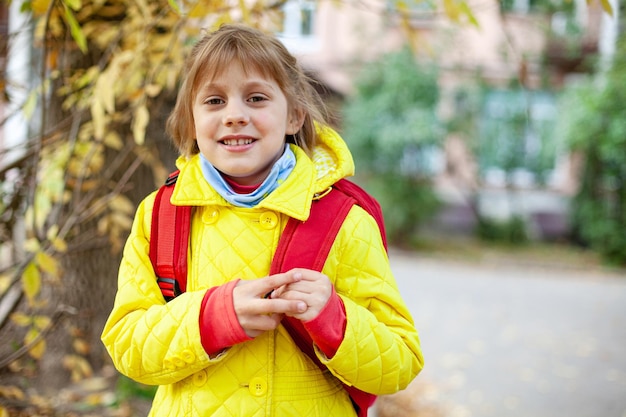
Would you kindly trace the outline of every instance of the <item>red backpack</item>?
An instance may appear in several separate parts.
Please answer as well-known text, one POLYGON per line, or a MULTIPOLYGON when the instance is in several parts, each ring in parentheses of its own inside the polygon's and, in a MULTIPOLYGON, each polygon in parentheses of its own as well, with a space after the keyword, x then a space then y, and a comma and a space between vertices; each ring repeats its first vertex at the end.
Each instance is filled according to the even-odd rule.
MULTIPOLYGON (((270 275, 288 271, 294 268, 303 268, 321 271, 337 234, 352 206, 357 204, 370 213, 378 223, 385 248, 387 247, 382 211, 378 202, 359 186, 343 178, 333 185, 325 195, 313 201, 309 219, 303 222, 290 218, 279 240, 277 249, 270 267, 270 275), (308 242, 307 246, 291 242, 308 242)), ((192 206, 173 206, 170 200, 178 175, 177 171, 171 174, 157 193, 153 208, 150 245, 150 258, 157 277, 157 282, 167 302, 186 291, 187 269, 187 255, 191 223, 192 206)), ((300 349, 306 354, 324 371, 325 367, 318 359, 314 352, 312 340, 299 320, 285 316, 282 323, 300 349)), ((344 387, 350 396, 359 417, 365 417, 370 406, 374 403, 376 396, 344 384, 344 387)))

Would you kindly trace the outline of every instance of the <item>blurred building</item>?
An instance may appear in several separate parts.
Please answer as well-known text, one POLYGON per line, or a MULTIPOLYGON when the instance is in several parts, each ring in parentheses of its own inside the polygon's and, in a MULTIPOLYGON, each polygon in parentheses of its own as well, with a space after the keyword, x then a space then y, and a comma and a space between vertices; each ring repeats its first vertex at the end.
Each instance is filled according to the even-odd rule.
MULTIPOLYGON (((439 113, 445 122, 472 118, 476 132, 457 130, 449 133, 441 150, 430 154, 430 164, 436 175, 435 182, 447 208, 441 212, 440 225, 451 232, 469 233, 476 222, 474 208, 495 219, 519 215, 526 219, 532 232, 539 238, 558 238, 567 232, 568 200, 577 189, 577 157, 566 152, 554 131, 558 120, 557 91, 592 69, 587 59, 598 55, 610 57, 617 26, 615 19, 607 19, 596 0, 588 7, 586 0, 473 0, 468 3, 478 26, 471 24, 459 8, 460 22, 450 21, 455 11, 445 11, 444 4, 458 4, 451 0, 428 1, 424 0, 289 0, 283 5, 280 38, 323 85, 331 103, 338 110, 342 100, 353 92, 355 79, 364 64, 403 46, 408 38, 419 60, 436 63, 440 69, 441 100, 439 113), (561 4, 554 8, 552 1, 561 4)), ((6 84, 2 91, 11 96, 12 107, 0 101, 0 167, 5 167, 21 156, 11 150, 27 139, 28 124, 19 108, 25 102, 33 76, 29 62, 32 49, 32 33, 27 16, 19 11, 20 4, 1 2, 0 7, 0 65, 6 84)), ((617 13, 617 0, 611 0, 617 13)))
POLYGON ((585 0, 564 1, 556 6, 548 0, 477 0, 467 3, 478 25, 472 25, 460 9, 459 23, 450 20, 454 10, 445 12, 443 1, 433 7, 427 1, 411 0, 401 2, 381 0, 338 1, 289 0, 284 7, 284 23, 280 37, 314 75, 331 91, 347 96, 353 91, 354 80, 363 64, 404 45, 409 31, 412 46, 420 60, 435 62, 440 69, 441 102, 439 112, 444 122, 471 116, 477 130, 472 133, 461 130, 449 133, 439 155, 433 155, 438 193, 447 204, 440 217, 440 226, 451 232, 470 233, 475 224, 474 208, 478 207, 482 214, 498 220, 518 216, 526 220, 530 234, 540 239, 558 239, 568 232, 567 218, 568 202, 577 189, 577 157, 567 152, 555 131, 558 120, 557 94, 560 89, 593 69, 589 60, 597 57, 603 43, 610 45, 616 41, 607 35, 616 24, 614 19, 603 19, 603 12, 598 1, 589 6, 585 0))

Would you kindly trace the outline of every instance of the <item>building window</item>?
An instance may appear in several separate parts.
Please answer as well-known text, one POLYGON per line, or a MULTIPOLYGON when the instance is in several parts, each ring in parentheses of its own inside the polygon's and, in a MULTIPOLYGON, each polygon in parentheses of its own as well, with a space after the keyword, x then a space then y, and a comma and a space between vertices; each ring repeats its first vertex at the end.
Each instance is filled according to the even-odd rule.
POLYGON ((480 123, 479 166, 482 173, 487 182, 496 185, 533 186, 550 182, 555 166, 559 148, 554 138, 553 129, 557 117, 555 97, 550 93, 513 90, 492 90, 486 94, 480 123))
POLYGON ((292 52, 310 52, 317 47, 317 40, 315 34, 316 2, 312 0, 288 0, 283 7, 283 21, 282 30, 277 34, 279 38, 292 52))

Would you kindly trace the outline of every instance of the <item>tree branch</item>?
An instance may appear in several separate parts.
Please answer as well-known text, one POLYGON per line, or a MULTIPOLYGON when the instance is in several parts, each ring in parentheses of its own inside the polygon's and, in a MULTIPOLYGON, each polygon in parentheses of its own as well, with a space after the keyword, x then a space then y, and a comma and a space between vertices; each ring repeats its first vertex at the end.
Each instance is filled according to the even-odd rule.
POLYGON ((77 314, 77 310, 73 307, 65 305, 60 305, 52 316, 50 322, 47 327, 40 332, 34 339, 0 361, 0 369, 4 368, 28 353, 28 351, 47 336, 46 335, 52 331, 64 315, 71 315, 73 316, 77 314))

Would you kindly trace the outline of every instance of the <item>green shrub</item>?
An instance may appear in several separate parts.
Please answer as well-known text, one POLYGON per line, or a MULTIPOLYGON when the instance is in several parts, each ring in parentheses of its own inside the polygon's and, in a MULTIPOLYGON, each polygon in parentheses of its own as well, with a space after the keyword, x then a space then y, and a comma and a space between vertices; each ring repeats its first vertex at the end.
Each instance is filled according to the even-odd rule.
POLYGON ((528 242, 528 237, 525 224, 524 219, 518 216, 514 216, 506 220, 496 220, 481 216, 478 220, 476 228, 476 233, 479 238, 485 241, 502 243, 514 245, 519 245, 528 242))
POLYGON ((378 200, 383 210, 387 235, 390 242, 399 245, 407 245, 412 244, 419 225, 427 221, 441 204, 435 195, 430 184, 421 182, 409 177, 391 175, 387 176, 383 175, 371 178, 367 181, 368 189, 378 200))
POLYGON ((626 266, 626 114, 624 110, 626 99, 626 42, 622 40, 612 68, 596 80, 591 80, 566 92, 563 97, 563 122, 560 130, 573 151, 580 152, 584 157, 584 163, 579 191, 572 202, 572 223, 576 239, 602 254, 609 262, 626 266))
POLYGON ((405 49, 384 56, 379 60, 366 66, 356 82, 356 93, 347 102, 343 109, 344 135, 355 158, 358 174, 363 184, 380 202, 383 207, 389 240, 396 244, 406 244, 420 224, 431 217, 438 206, 431 182, 433 172, 432 157, 442 138, 442 131, 436 113, 439 92, 436 71, 430 67, 418 66, 410 50, 405 49))

